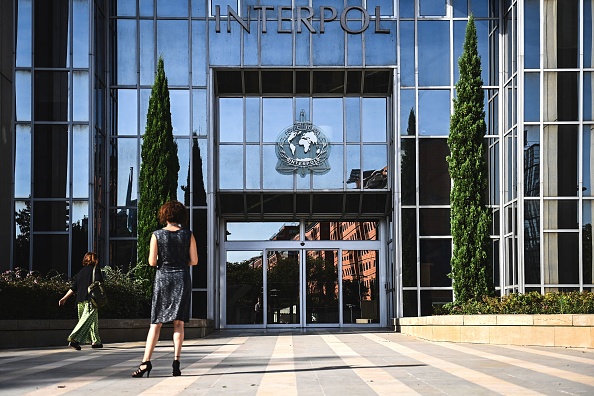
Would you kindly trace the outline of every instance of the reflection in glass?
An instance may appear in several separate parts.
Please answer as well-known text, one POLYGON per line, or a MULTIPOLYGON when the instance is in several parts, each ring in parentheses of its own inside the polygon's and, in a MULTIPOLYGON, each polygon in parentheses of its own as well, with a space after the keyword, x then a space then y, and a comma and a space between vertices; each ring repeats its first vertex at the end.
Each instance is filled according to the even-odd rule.
POLYGON ((343 250, 342 255, 342 283, 343 305, 343 323, 379 323, 379 276, 378 272, 379 256, 379 252, 375 250, 343 250))
POLYGON ((300 251, 266 251, 266 257, 267 279, 267 301, 266 312, 268 324, 300 324, 300 269, 300 251))
MULTIPOLYGON (((194 86, 206 86, 206 76, 207 64, 206 66, 207 57, 206 22, 204 21, 192 21, 192 80, 191 84, 194 86)), ((194 4, 193 6, 193 13, 195 13, 194 4)))
POLYGON ((243 189, 243 145, 221 145, 219 148, 219 189, 243 189))
POLYGON ((402 205, 414 205, 416 202, 416 148, 414 139, 401 139, 401 189, 402 205))
MULTIPOLYGON (((277 20, 267 21, 267 30, 266 34, 261 34, 261 59, 262 65, 285 66, 290 66, 292 63, 292 35, 284 33, 277 33, 277 20)), ((282 17, 290 16, 290 12, 285 11, 282 17)), ((282 29, 291 29, 291 25, 287 26, 283 26, 282 29)), ((238 26, 236 30, 240 30, 238 26)), ((285 22, 286 24, 291 22, 285 22)))
MULTIPOLYGON (((345 174, 343 166, 343 145, 330 145, 328 146, 330 154, 328 159, 328 163, 331 169, 327 173, 321 174, 313 174, 313 189, 341 189, 345 187, 345 174)), ((301 180, 301 177, 297 178, 301 180)))
POLYGON ((384 145, 363 145, 363 188, 368 189, 384 189, 388 187, 387 162, 387 147, 384 145))
POLYGON ((285 98, 263 98, 263 136, 264 142, 275 142, 282 130, 293 124, 292 100, 285 98))
POLYGON ((415 56, 414 21, 402 21, 400 24, 400 60, 401 86, 414 87, 415 83, 415 56))
POLYGON ((360 120, 361 116, 360 111, 360 103, 361 99, 357 97, 346 97, 345 100, 345 104, 346 128, 346 142, 361 142, 361 127, 360 120))
POLYGON ((446 139, 419 139, 419 158, 425 159, 419 162, 419 199, 421 205, 430 205, 449 204, 450 186, 450 178, 446 158, 449 154, 449 150, 446 139))
POLYGON ((33 28, 32 27, 32 0, 19 0, 17 8, 18 14, 17 18, 16 43, 16 67, 30 67, 32 64, 32 53, 31 48, 33 28))
POLYGON ((157 0, 157 15, 161 17, 183 17, 188 16, 188 0, 157 0))
POLYGON ((594 13, 593 12, 593 0, 586 0, 583 4, 583 38, 582 36, 583 44, 583 63, 585 68, 592 68, 594 57, 593 59, 594 40, 593 29, 594 25, 593 20, 594 13))
MULTIPOLYGON (((363 46, 362 41, 363 35, 359 34, 355 35, 347 34, 347 66, 361 66, 363 63, 363 46)), ((358 27, 353 27, 353 29, 360 29, 361 21, 352 21, 356 23, 358 27)))
MULTIPOLYGON (((115 140, 117 147, 116 169, 112 170, 117 172, 117 184, 116 189, 118 206, 124 206, 129 204, 130 199, 135 199, 137 195, 138 155, 138 141, 134 138, 120 138, 115 140)), ((111 193, 114 193, 113 188, 111 193)))
POLYGON ((20 268, 29 269, 30 246, 31 230, 31 206, 30 201, 15 201, 15 212, 14 216, 15 222, 15 234, 13 256, 14 268, 20 268))
POLYGON ((449 66, 450 46, 449 21, 418 21, 418 77, 420 86, 438 86, 449 85, 450 71, 449 66), (440 65, 440 67, 435 67, 435 65, 440 65))
POLYGON ((117 83, 120 85, 136 85, 136 70, 135 66, 136 62, 136 20, 118 19, 117 22, 117 32, 116 36, 117 40, 117 83))
POLYGON ((594 254, 594 242, 592 232, 592 225, 594 221, 593 205, 591 200, 583 200, 583 215, 582 238, 582 248, 583 284, 594 284, 593 260, 594 254))
POLYGON ((422 239, 420 242, 420 286, 429 287, 450 287, 452 282, 448 275, 451 271, 451 266, 450 262, 451 254, 451 239, 422 239))
POLYGON ((386 98, 362 98, 362 116, 363 120, 362 125, 362 134, 364 142, 386 142, 387 136, 387 124, 386 126, 387 117, 386 98))
MULTIPOLYGON (((367 39, 365 53, 366 65, 370 66, 374 65, 378 66, 395 65, 397 64, 396 43, 396 35, 397 27, 395 21, 388 21, 382 20, 380 23, 380 29, 384 31, 390 31, 391 34, 381 34, 371 33, 371 30, 367 30, 364 34, 367 39), (372 35, 372 39, 370 40, 370 35, 372 35)), ((369 6, 369 1, 368 4, 368 9, 372 10, 369 6)), ((382 14, 384 10, 382 7, 382 14)))
POLYGON ((322 129, 324 134, 330 143, 343 142, 343 117, 342 98, 313 98, 313 112, 312 123, 322 129))
POLYGON ((430 316, 434 314, 436 308, 453 301, 452 290, 421 290, 420 295, 420 312, 421 316, 430 316))
POLYGON ((239 241, 292 240, 299 240, 299 222, 226 222, 226 241, 239 241))
POLYGON ((226 50, 212 51, 209 52, 211 66, 239 66, 240 62, 240 39, 241 29, 237 28, 228 33, 226 29, 221 29, 220 33, 216 33, 214 19, 209 24, 209 48, 223 48, 226 50))
POLYGON ((16 198, 28 198, 31 194, 31 125, 16 124, 15 163, 14 168, 15 176, 14 193, 16 198))
POLYGON ((192 133, 201 136, 206 136, 208 129, 206 115, 206 111, 207 107, 206 102, 206 89, 192 89, 193 99, 193 109, 192 113, 193 121, 193 129, 192 133))
POLYGON ((219 98, 219 125, 220 141, 225 142, 243 142, 243 102, 241 98, 219 98))
POLYGON ((140 89, 140 128, 139 130, 141 135, 144 135, 146 128, 146 124, 148 112, 149 104, 151 93, 151 89, 140 89))
POLYGON ((578 140, 577 125, 544 125, 542 159, 543 175, 548 175, 543 181, 544 194, 551 197, 560 196, 578 196, 578 140))
POLYGON ((16 121, 31 121, 31 71, 23 71, 17 70, 15 73, 15 87, 16 121))
POLYGON ((359 145, 347 145, 346 147, 347 151, 346 156, 346 170, 349 174, 349 177, 346 182, 349 189, 359 189, 362 187, 361 178, 361 161, 360 154, 361 150, 359 145))
POLYGON ((418 114, 419 134, 427 136, 446 136, 449 134, 450 108, 451 103, 449 90, 419 90, 419 107, 418 114))
POLYGON ((524 238, 525 282, 528 284, 540 284, 540 204, 538 200, 525 200, 524 227, 524 238))
POLYGON ((525 0, 524 5, 524 64, 525 68, 539 68, 540 62, 540 17, 539 0, 525 0))
POLYGON ((68 234, 35 234, 33 238, 33 244, 35 247, 33 250, 33 263, 35 263, 35 270, 41 273, 47 273, 52 270, 59 274, 69 274, 68 267, 68 234))
POLYGON ((420 16, 446 16, 446 0, 419 0, 420 6, 420 16))
POLYGON ((34 119, 38 121, 68 121, 69 88, 68 77, 68 72, 58 71, 36 71, 34 75, 34 119))
POLYGON ((112 266, 120 268, 125 272, 129 271, 132 267, 133 264, 136 264, 137 255, 136 248, 137 245, 135 240, 110 240, 110 245, 109 252, 110 256, 108 261, 112 266))
POLYGON ((36 216, 33 225, 33 231, 68 231, 69 212, 70 208, 69 207, 68 201, 38 201, 40 200, 34 202, 33 208, 36 212, 45 214, 42 216, 36 216))
POLYGON ((338 250, 315 251, 309 250, 305 251, 306 263, 306 271, 305 275, 306 279, 306 323, 314 324, 335 323, 339 322, 338 269, 338 250))
POLYGON ((543 97, 544 102, 543 111, 543 115, 544 121, 550 121, 554 122, 563 121, 577 121, 579 113, 579 72, 544 72, 543 97))
POLYGON ((140 84, 147 85, 151 85, 154 83, 155 75, 155 65, 156 65, 154 49, 154 27, 153 20, 140 20, 140 84))
POLYGON ((189 183, 190 160, 190 139, 180 139, 178 138, 174 140, 177 147, 177 153, 179 166, 177 186, 177 199, 181 202, 185 201, 186 192, 189 188, 188 181, 189 183))
MULTIPOLYGON (((182 85, 188 85, 189 81, 189 60, 188 56, 189 52, 188 30, 188 22, 184 20, 157 20, 157 53, 162 55, 169 86, 182 85)), ((218 52, 227 52, 225 51, 215 51, 218 52)))
POLYGON ((578 228, 578 200, 544 200, 544 223, 543 225, 545 230, 574 229, 578 228))
POLYGON ((189 136, 190 122, 190 114, 189 91, 185 90, 169 90, 170 100, 171 119, 173 130, 173 134, 176 136, 189 136))
POLYGON ((419 210, 419 229, 420 235, 429 236, 434 235, 450 235, 450 209, 432 208, 424 208, 419 210))
POLYGON ((524 139, 525 137, 524 152, 524 176, 525 196, 536 197, 540 195, 540 130, 539 126, 525 126, 524 139))
POLYGON ((72 121, 89 121, 89 88, 88 73, 81 71, 73 71, 73 110, 72 121))
POLYGON ((410 317, 419 316, 418 306, 417 301, 418 301, 417 296, 417 290, 403 290, 403 317, 410 317))
POLYGON ((73 125, 73 135, 72 139, 73 145, 72 159, 73 163, 72 172, 72 193, 75 198, 89 198, 89 161, 90 157, 89 146, 89 129, 88 125, 73 125))
POLYGON ((593 100, 594 94, 594 73, 590 72, 584 72, 583 83, 583 96, 582 100, 583 112, 583 119, 586 121, 590 121, 594 120, 594 104, 593 100))
POLYGON ((263 259, 262 252, 252 251, 228 251, 226 262, 226 294, 225 298, 226 308, 226 323, 229 325, 244 324, 259 324, 263 323, 263 259))
POLYGON ((74 0, 73 3, 72 34, 73 40, 72 48, 73 56, 73 67, 87 68, 89 64, 89 4, 88 0, 74 0))
POLYGON ((404 287, 412 287, 417 286, 417 224, 416 209, 401 209, 402 220, 402 283, 404 287))
POLYGON ((137 112, 136 108, 137 102, 137 91, 130 89, 121 89, 117 91, 118 109, 117 117, 118 121, 116 135, 137 135, 137 112))
POLYGON ((294 175, 288 175, 277 173, 276 167, 278 160, 276 156, 275 147, 274 145, 263 145, 263 187, 265 190, 269 189, 273 190, 288 189, 293 189, 293 185, 294 175))
POLYGON ((552 232, 544 234, 543 242, 544 246, 543 262, 544 282, 546 285, 569 284, 577 284, 579 281, 579 246, 578 233, 563 233, 552 232))
POLYGON ((310 241, 324 241, 333 240, 337 241, 356 240, 378 240, 378 224, 375 220, 367 222, 363 221, 349 222, 345 221, 333 222, 317 222, 306 222, 305 240, 310 241))
POLYGON ((35 188, 34 193, 36 198, 62 198, 67 197, 68 157, 69 138, 68 137, 68 129, 66 125, 47 125, 37 124, 33 135, 34 139, 33 143, 34 153, 33 163, 34 167, 32 172, 33 176, 33 181, 35 188), (48 151, 48 147, 53 148, 48 151))

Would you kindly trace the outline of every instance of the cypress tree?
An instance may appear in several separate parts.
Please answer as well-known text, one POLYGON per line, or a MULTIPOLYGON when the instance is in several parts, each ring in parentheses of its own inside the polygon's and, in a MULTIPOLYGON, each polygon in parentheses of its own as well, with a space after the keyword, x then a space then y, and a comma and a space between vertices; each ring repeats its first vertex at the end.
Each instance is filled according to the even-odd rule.
POLYGON ((160 206, 169 200, 176 198, 179 164, 177 153, 177 145, 173 137, 170 107, 170 101, 167 78, 165 74, 163 57, 159 57, 155 81, 152 88, 147 116, 146 128, 141 150, 141 163, 139 179, 138 225, 137 229, 138 251, 137 265, 135 269, 136 274, 140 279, 152 280, 154 276, 154 269, 148 266, 148 259, 151 233, 160 227, 158 213, 160 206))
POLYGON ((476 29, 472 14, 467 25, 463 52, 459 60, 460 78, 456 85, 457 96, 454 100, 454 110, 450 123, 450 131, 448 139, 450 154, 447 159, 453 184, 450 196, 451 206, 451 233, 453 240, 453 252, 451 260, 453 287, 456 301, 463 302, 491 294, 491 285, 488 262, 490 223, 490 214, 486 205, 487 197, 488 170, 485 158, 485 145, 484 138, 486 131, 483 83, 481 76, 481 60, 478 54, 476 29))

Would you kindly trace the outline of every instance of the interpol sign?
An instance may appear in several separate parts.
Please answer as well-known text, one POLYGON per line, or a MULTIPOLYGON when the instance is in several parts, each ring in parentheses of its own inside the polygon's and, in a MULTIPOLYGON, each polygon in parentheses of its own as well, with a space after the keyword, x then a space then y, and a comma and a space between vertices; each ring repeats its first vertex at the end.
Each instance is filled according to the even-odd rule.
MULTIPOLYGON (((319 13, 320 17, 317 23, 317 30, 313 18, 314 15, 313 8, 308 6, 296 6, 298 7, 284 6, 255 5, 247 7, 247 14, 244 20, 238 13, 229 6, 227 6, 227 32, 231 32, 231 21, 235 20, 245 32, 250 33, 250 10, 258 13, 258 21, 270 21, 270 12, 276 12, 277 28, 277 33, 292 33, 295 26, 297 33, 301 33, 304 27, 311 33, 325 33, 325 24, 339 19, 341 28, 346 32, 350 34, 360 34, 367 30, 370 24, 370 15, 366 8, 358 6, 351 6, 347 7, 341 12, 339 17, 336 7, 327 6, 319 6, 319 13), (349 21, 355 21, 362 22, 360 27, 353 29, 347 25, 349 21), (287 25, 290 21, 290 28, 282 27, 287 25)), ((375 22, 375 33, 384 34, 390 34, 390 29, 381 29, 380 24, 380 17, 381 13, 380 6, 376 6, 374 18, 375 22)), ((221 22, 220 5, 215 5, 215 29, 216 33, 220 33, 221 29, 221 22)), ((260 23, 262 33, 267 33, 267 23, 260 23)))
POLYGON ((297 173, 304 178, 309 171, 315 174, 326 174, 330 169, 328 162, 330 151, 329 143, 326 137, 320 128, 305 120, 305 111, 301 109, 299 120, 291 126, 284 129, 279 135, 276 146, 276 154, 278 159, 276 170, 282 174, 290 174, 297 173))

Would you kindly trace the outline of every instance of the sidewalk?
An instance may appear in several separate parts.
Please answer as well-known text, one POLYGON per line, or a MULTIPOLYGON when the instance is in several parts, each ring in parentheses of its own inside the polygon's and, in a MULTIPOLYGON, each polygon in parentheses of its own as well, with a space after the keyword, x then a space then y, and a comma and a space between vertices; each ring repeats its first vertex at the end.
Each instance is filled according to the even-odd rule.
POLYGON ((255 331, 249 330, 218 331, 204 338, 187 340, 183 349, 181 377, 171 377, 172 341, 160 341, 152 358, 153 368, 150 378, 132 378, 131 374, 141 361, 144 346, 142 342, 107 344, 102 350, 83 346, 83 351, 75 351, 66 347, 54 348, 0 350, 0 395, 112 395, 116 394, 137 395, 281 395, 398 395, 419 394, 423 395, 564 394, 594 394, 594 351, 590 349, 576 349, 552 347, 529 347, 429 342, 386 330, 361 330, 316 329, 312 330, 255 331))

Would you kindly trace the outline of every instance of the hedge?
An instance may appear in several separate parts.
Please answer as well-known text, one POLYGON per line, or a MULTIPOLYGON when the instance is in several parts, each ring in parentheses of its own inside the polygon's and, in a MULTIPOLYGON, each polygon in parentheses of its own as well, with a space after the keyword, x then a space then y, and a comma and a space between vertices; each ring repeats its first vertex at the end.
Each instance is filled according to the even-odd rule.
MULTIPOLYGON (((71 283, 64 275, 55 273, 44 275, 18 268, 0 274, 0 320, 15 319, 72 319, 77 317, 74 297, 69 298, 64 306, 60 307, 57 302, 70 288, 71 283)), ((106 292, 109 300, 108 304, 99 311, 99 318, 110 319, 126 318, 133 319, 150 317, 150 311, 151 297, 147 293, 148 288, 145 281, 134 279, 133 274, 123 272, 118 268, 106 267, 102 269, 104 274, 106 292)))

